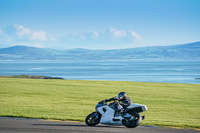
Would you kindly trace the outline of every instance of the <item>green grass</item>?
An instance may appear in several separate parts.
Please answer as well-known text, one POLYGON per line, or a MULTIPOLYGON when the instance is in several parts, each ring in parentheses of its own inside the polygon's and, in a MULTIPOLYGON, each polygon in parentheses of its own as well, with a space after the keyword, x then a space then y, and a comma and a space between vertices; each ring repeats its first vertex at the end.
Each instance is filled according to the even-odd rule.
POLYGON ((200 84, 185 84, 163 83, 149 83, 137 82, 115 81, 96 81, 74 80, 64 80, 28 79, 6 78, 0 78, 0 116, 13 116, 20 117, 41 118, 50 119, 73 120, 83 121, 88 114, 94 111, 95 106, 98 101, 116 96, 121 91, 125 91, 134 103, 147 104, 148 110, 144 113, 146 117, 142 124, 145 125, 170 126, 188 128, 196 128, 200 129, 200 84))

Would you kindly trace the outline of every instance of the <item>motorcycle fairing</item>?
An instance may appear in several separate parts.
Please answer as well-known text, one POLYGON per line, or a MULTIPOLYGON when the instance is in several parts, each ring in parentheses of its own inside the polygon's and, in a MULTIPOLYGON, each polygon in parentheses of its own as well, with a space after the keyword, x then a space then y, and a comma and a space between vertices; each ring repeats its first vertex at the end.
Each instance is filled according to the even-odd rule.
POLYGON ((116 125, 122 125, 122 119, 124 118, 120 117, 122 116, 114 117, 115 110, 106 105, 106 106, 99 107, 98 109, 97 109, 102 116, 100 122, 101 124, 116 125))
POLYGON ((129 111, 132 110, 134 112, 140 113, 143 112, 147 110, 147 106, 140 104, 135 103, 133 104, 132 104, 126 108, 130 109, 129 110, 129 111))

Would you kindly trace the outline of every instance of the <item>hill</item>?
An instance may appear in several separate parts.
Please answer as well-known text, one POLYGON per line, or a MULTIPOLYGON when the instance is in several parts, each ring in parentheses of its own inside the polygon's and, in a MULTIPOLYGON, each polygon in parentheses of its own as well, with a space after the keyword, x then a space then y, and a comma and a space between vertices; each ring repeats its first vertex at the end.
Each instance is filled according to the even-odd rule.
POLYGON ((200 59, 200 42, 196 42, 194 43, 186 44, 169 46, 165 46, 145 47, 133 48, 125 49, 103 50, 97 50, 81 49, 59 50, 40 48, 31 47, 23 46, 17 46, 6 48, 4 48, 0 49, 0 60, 93 60, 114 59, 200 59))

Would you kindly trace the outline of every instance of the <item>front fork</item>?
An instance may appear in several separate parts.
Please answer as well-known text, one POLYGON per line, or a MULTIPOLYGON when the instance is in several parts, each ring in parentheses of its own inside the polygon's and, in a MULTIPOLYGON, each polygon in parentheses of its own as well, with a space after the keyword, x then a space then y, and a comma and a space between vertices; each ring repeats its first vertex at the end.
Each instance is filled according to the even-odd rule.
POLYGON ((93 112, 96 114, 94 114, 96 119, 98 119, 100 117, 100 113, 98 112, 93 112))

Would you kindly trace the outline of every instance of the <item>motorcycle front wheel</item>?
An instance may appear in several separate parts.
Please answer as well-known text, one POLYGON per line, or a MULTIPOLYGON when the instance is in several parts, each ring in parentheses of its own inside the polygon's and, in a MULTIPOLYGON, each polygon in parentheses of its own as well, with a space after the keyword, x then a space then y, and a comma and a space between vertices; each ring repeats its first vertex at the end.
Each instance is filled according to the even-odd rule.
POLYGON ((140 125, 140 124, 142 120, 141 116, 137 113, 134 113, 135 120, 134 118, 134 120, 124 119, 123 118, 122 124, 129 128, 134 128, 140 125))
POLYGON ((90 114, 86 117, 85 122, 88 126, 94 126, 100 123, 100 121, 101 115, 99 113, 95 112, 94 112, 90 114))

